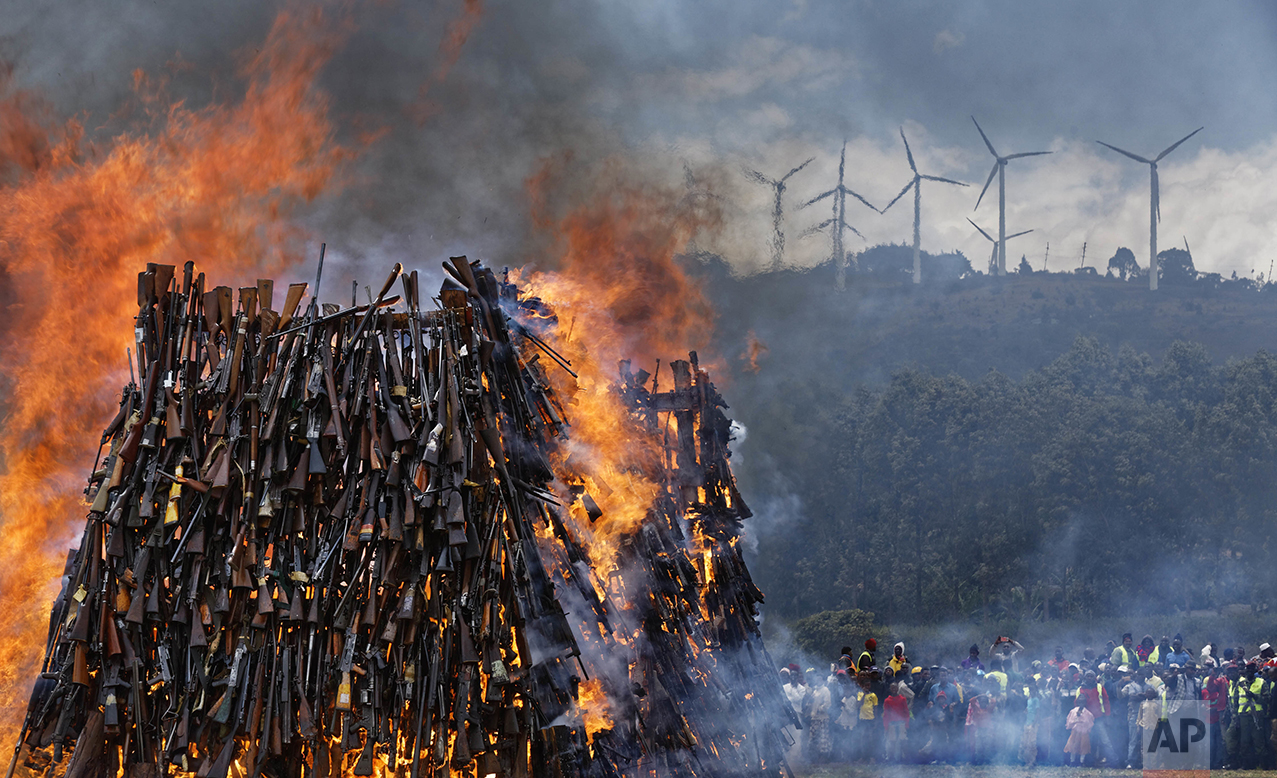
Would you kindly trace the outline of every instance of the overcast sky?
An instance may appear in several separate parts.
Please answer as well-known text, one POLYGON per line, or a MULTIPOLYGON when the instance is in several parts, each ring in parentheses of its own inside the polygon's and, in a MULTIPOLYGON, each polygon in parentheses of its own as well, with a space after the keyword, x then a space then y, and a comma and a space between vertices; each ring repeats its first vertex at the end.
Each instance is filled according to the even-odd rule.
MULTIPOLYGON (((1277 248, 1277 103, 1277 4, 1251 2, 740 2, 484 2, 485 13, 445 82, 431 92, 440 109, 421 128, 404 119, 405 108, 438 64, 438 42, 461 2, 371 3, 350 11, 356 28, 324 74, 340 122, 372 116, 395 127, 361 162, 361 184, 309 215, 307 222, 351 265, 465 252, 503 263, 522 261, 528 223, 525 181, 540 159, 570 150, 581 170, 619 154, 653 178, 682 187, 684 162, 724 199, 730 229, 708 243, 745 272, 767 263, 771 194, 744 176, 747 166, 775 176, 813 156, 817 161, 791 179, 787 205, 788 261, 810 265, 829 255, 828 237, 797 235, 829 215, 823 206, 799 210, 798 203, 834 185, 841 141, 848 139, 848 185, 881 206, 909 180, 898 130, 904 126, 923 172, 964 180, 971 188, 928 184, 923 193, 923 246, 930 250, 961 249, 981 268, 989 247, 965 220, 970 216, 992 233, 997 227, 996 182, 977 212, 972 210, 992 162, 969 117, 974 113, 1001 153, 1052 149, 1051 156, 1012 161, 1007 171, 1008 231, 1035 230, 1008 246, 1009 258, 1026 253, 1038 268, 1049 240, 1053 269, 1078 261, 1085 241, 1088 265, 1101 265, 1122 244, 1147 263, 1148 169, 1096 145, 1097 138, 1150 157, 1200 125, 1206 128, 1162 163, 1162 248, 1190 241, 1199 269, 1265 273, 1277 248)), ((0 21, 0 54, 16 63, 16 84, 43 91, 63 110, 103 118, 127 98, 134 68, 158 71, 177 53, 196 66, 177 82, 195 104, 231 77, 234 51, 261 41, 277 7, 253 1, 167 4, 123 0, 8 2, 0 21)), ((910 239, 912 203, 909 196, 883 217, 855 204, 847 217, 866 237, 849 236, 848 248, 910 239)))

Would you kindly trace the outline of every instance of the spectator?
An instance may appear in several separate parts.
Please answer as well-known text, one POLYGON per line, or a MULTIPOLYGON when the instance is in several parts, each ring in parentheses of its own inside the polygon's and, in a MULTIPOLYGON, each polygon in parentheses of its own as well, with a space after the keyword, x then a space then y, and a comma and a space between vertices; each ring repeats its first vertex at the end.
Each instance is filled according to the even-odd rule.
POLYGON ((1141 744, 1146 743, 1151 737, 1158 724, 1161 717, 1161 705, 1157 693, 1153 688, 1149 687, 1145 690, 1143 702, 1140 704, 1138 722, 1140 729, 1140 736, 1139 740, 1141 744))
POLYGON ((1069 764, 1080 766, 1091 751, 1090 733, 1094 725, 1094 717, 1080 699, 1068 715, 1066 722, 1066 727, 1069 731, 1069 737, 1063 751, 1069 755, 1069 764))
POLYGON ((1057 673, 1062 674, 1068 667, 1070 663, 1064 656, 1062 647, 1055 647, 1054 656, 1048 663, 1056 668, 1057 673))
POLYGON ((1251 770, 1259 768, 1267 753, 1267 740, 1269 736, 1268 716, 1272 687, 1272 683, 1258 673, 1258 664, 1251 662, 1245 666, 1245 675, 1231 688, 1229 704, 1233 714, 1233 726, 1238 730, 1236 736, 1238 760, 1233 766, 1243 770, 1251 770))
POLYGON ((1128 676, 1122 689, 1122 695, 1126 698, 1127 712, 1128 744, 1126 754, 1126 768, 1139 770, 1142 766, 1142 742, 1139 721, 1140 708, 1150 687, 1145 683, 1143 676, 1151 675, 1151 668, 1146 667, 1128 676))
POLYGON ((969 650, 969 656, 961 662, 961 667, 964 669, 978 670, 983 671, 985 667, 979 658, 980 651, 978 645, 973 644, 969 650))
POLYGON ((871 680, 867 672, 859 674, 857 681, 859 688, 856 699, 857 719, 855 731, 857 747, 857 758, 873 762, 877 755, 877 746, 880 734, 875 724, 879 702, 878 698, 871 689, 871 680))
POLYGON ((991 743, 992 717, 996 702, 997 688, 996 681, 986 678, 986 688, 982 691, 975 691, 969 696, 967 712, 965 718, 965 737, 972 765, 987 763, 992 752, 991 743))
POLYGON ((858 658, 857 663, 857 671, 867 671, 876 664, 875 656, 877 644, 875 639, 869 638, 864 643, 865 649, 858 658))
POLYGON ((1177 633, 1174 637, 1171 646, 1171 651, 1167 658, 1168 665, 1183 666, 1185 663, 1193 661, 1192 653, 1183 648, 1183 636, 1177 633))
POLYGON ((908 736, 908 727, 910 719, 909 701, 901 692, 908 688, 903 681, 892 683, 889 695, 883 705, 883 720, 886 733, 886 742, 885 757, 887 761, 902 762, 905 744, 908 736))
POLYGON ((996 682, 998 686, 997 696, 1005 696, 1007 689, 1009 679, 1007 674, 1004 669, 1004 663, 1003 659, 993 658, 990 663, 991 670, 985 676, 986 679, 990 679, 996 682))
POLYGON ((1121 645, 1113 649, 1109 659, 1110 664, 1117 666, 1125 665, 1129 668, 1134 668, 1138 667, 1140 663, 1140 659, 1133 646, 1132 632, 1123 633, 1121 645))
POLYGON ((1152 636, 1146 634, 1142 639, 1140 644, 1136 650, 1142 664, 1149 661, 1149 658, 1155 648, 1155 645, 1152 636))
POLYGON ((1024 724, 1021 736, 1019 755, 1021 762, 1028 767, 1032 767, 1036 764, 1038 749, 1038 722, 1039 714, 1042 704, 1038 681, 1031 679, 1026 687, 1028 694, 1026 701, 1024 724))
POLYGON ((1169 658, 1171 652, 1170 641, 1168 637, 1163 634, 1157 647, 1149 654, 1148 661, 1151 664, 1159 664, 1164 666, 1168 664, 1169 658))
POLYGON ((1106 724, 1111 712, 1111 702, 1105 689, 1099 684, 1095 672, 1088 670, 1084 676, 1082 684, 1075 697, 1075 702, 1085 707, 1091 715, 1091 725, 1088 729, 1088 746, 1093 737, 1096 742, 1095 752, 1098 758, 1107 758, 1114 756, 1111 742, 1109 741, 1106 724))
POLYGON ((909 668, 909 661, 904 652, 905 646, 903 642, 897 642, 893 648, 893 654, 887 665, 897 674, 900 674, 902 670, 909 668))
POLYGON ((831 746, 830 732, 829 728, 831 703, 831 692, 828 684, 818 683, 815 668, 809 668, 807 675, 810 692, 807 698, 806 710, 807 714, 805 718, 807 726, 805 741, 806 747, 804 754, 808 763, 816 764, 829 761, 831 746))
POLYGON ((1208 675, 1202 690, 1202 698, 1209 703, 1209 720, 1211 743, 1211 770, 1223 769, 1225 751, 1221 720, 1227 706, 1229 684, 1219 666, 1213 666, 1208 669, 1208 675))

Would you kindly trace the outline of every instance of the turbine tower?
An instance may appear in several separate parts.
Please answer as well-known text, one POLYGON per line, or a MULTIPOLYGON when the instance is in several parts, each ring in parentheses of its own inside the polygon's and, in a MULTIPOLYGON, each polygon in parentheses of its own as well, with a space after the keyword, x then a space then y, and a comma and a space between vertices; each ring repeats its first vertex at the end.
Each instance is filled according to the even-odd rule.
POLYGON ((813 156, 778 179, 772 179, 755 170, 746 170, 746 176, 750 179, 773 188, 775 196, 773 217, 772 260, 772 271, 780 270, 782 263, 785 239, 781 226, 783 218, 783 209, 782 198, 787 186, 787 180, 800 171, 813 161, 813 156))
POLYGON ((1158 163, 1179 146, 1204 128, 1200 127, 1167 148, 1154 158, 1150 160, 1101 141, 1097 143, 1141 163, 1148 164, 1150 168, 1150 268, 1149 272, 1150 290, 1156 291, 1158 286, 1157 231, 1157 225, 1160 220, 1160 207, 1158 163))
POLYGON ((998 251, 998 275, 1006 276, 1005 250, 1006 233, 1005 218, 1005 168, 1008 161, 1013 159, 1053 153, 1048 151, 1034 152, 1025 152, 1003 156, 999 155, 973 116, 971 116, 986 146, 995 159, 995 163, 975 207, 978 208, 979 204, 996 174, 999 181, 999 238, 997 247, 998 251))
POLYGON ((913 178, 887 206, 882 209, 883 214, 912 187, 914 191, 913 253, 913 284, 921 284, 920 228, 921 181, 926 180, 953 184, 966 187, 967 184, 945 178, 921 174, 917 170, 916 165, 902 127, 900 133, 904 143, 910 167, 914 174, 913 178))
POLYGON ((810 235, 832 225, 831 237, 832 251, 836 269, 836 287, 839 291, 845 288, 846 263, 846 255, 843 242, 843 234, 845 230, 850 230, 863 239, 863 235, 845 221, 847 195, 853 196, 873 211, 878 212, 877 208, 860 195, 844 185, 846 140, 841 151, 837 186, 811 199, 798 207, 805 208, 827 198, 833 197, 831 218, 805 231, 802 236, 810 235))
POLYGON ((992 243, 992 251, 990 261, 990 274, 992 274, 998 266, 999 261, 1004 262, 1005 253, 1004 246, 1006 240, 1033 232, 1033 230, 1027 230, 1007 236, 997 241, 969 218, 967 220, 988 240, 992 243))

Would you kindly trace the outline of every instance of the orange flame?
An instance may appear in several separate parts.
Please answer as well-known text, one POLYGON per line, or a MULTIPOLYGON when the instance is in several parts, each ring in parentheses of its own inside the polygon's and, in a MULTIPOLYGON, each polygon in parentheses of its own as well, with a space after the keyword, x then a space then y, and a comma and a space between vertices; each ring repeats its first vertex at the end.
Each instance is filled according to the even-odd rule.
POLYGON ((747 362, 747 369, 751 372, 756 374, 760 371, 761 367, 758 360, 769 353, 768 347, 757 336, 753 330, 749 330, 746 337, 746 349, 745 353, 741 355, 741 359, 747 362))
POLYGON ((428 97, 431 89, 444 82, 460 57, 462 49, 484 14, 482 0, 463 0, 463 7, 461 13, 449 23, 439 46, 438 55, 439 60, 436 70, 419 86, 417 102, 411 110, 418 124, 422 124, 438 111, 438 106, 428 97))
POLYGON ((3 98, 4 81, 0 86, 0 166, 21 169, 0 191, 0 272, 13 302, 0 316, 0 371, 11 383, 0 446, 4 470, 0 478, 0 607, 6 615, 0 626, 0 743, 14 743, 29 686, 38 671, 48 620, 45 609, 55 592, 66 546, 79 540, 74 534, 86 513, 79 494, 104 419, 110 418, 132 336, 134 274, 150 261, 172 264, 214 258, 222 278, 280 268, 299 259, 301 233, 287 221, 294 208, 337 184, 339 171, 354 152, 335 144, 326 95, 314 86, 319 72, 343 36, 342 29, 313 10, 279 13, 262 47, 241 65, 247 91, 238 103, 192 111, 179 102, 156 112, 160 93, 140 72, 135 79, 149 116, 161 128, 150 133, 123 133, 97 149, 81 147, 82 127, 74 121, 50 130, 35 99, 17 92, 3 98))
POLYGON ((612 728, 613 724, 606 696, 600 678, 594 677, 589 680, 580 682, 578 690, 578 707, 587 733, 587 737, 592 741, 595 734, 599 731, 612 728))
MULTIPOLYGON (((712 330, 712 309, 701 290, 684 271, 675 256, 698 231, 715 227, 719 215, 710 206, 690 211, 680 208, 677 192, 620 185, 568 214, 557 226, 556 234, 563 246, 557 270, 517 274, 516 281, 524 295, 538 297, 554 309, 571 313, 547 336, 553 348, 569 360, 577 379, 552 364, 546 367, 555 392, 571 404, 568 456, 573 462, 558 471, 585 469, 586 489, 603 513, 592 525, 579 502, 571 511, 579 526, 590 528, 586 544, 596 569, 603 575, 613 566, 618 539, 640 526, 661 489, 649 476, 661 456, 661 440, 638 429, 630 420, 629 410, 613 390, 620 361, 633 358, 639 366, 653 366, 658 358, 676 357, 707 344, 712 330)), ((528 183, 537 209, 544 207, 543 189, 553 179, 547 165, 528 183)), ((549 224, 542 214, 537 222, 549 224)))

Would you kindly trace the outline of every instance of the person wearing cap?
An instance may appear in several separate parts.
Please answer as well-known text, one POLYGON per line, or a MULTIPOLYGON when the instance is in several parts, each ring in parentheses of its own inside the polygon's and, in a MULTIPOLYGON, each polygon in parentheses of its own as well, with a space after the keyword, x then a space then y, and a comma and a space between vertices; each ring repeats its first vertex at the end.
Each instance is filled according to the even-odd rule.
POLYGON ((1248 661, 1254 662, 1261 668, 1267 665, 1273 664, 1277 654, 1269 643, 1265 642, 1260 645, 1258 654, 1248 661))
POLYGON ((865 671, 876 664, 875 656, 877 644, 875 639, 869 638, 864 643, 865 650, 860 655, 857 660, 856 666, 858 671, 865 671))
POLYGON ((1237 763, 1232 766, 1245 770, 1253 770, 1260 766, 1267 755, 1268 723, 1270 700, 1272 693, 1272 682, 1260 675, 1258 665, 1252 662, 1246 664, 1244 674, 1230 689, 1229 709, 1233 715, 1232 726, 1236 728, 1237 763))
POLYGON ((1133 646, 1133 642, 1132 633, 1127 632, 1122 635, 1122 644, 1114 648, 1109 657, 1109 663, 1118 666, 1125 665, 1132 668, 1139 666, 1140 662, 1138 655, 1133 646))

